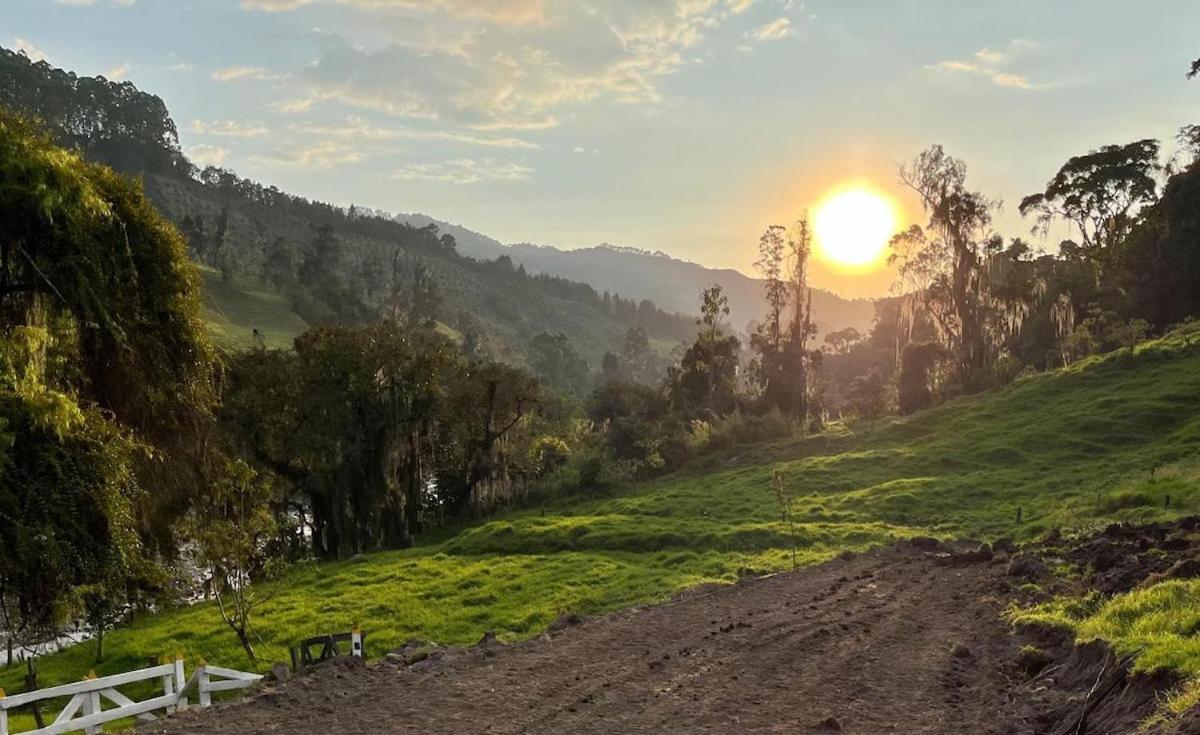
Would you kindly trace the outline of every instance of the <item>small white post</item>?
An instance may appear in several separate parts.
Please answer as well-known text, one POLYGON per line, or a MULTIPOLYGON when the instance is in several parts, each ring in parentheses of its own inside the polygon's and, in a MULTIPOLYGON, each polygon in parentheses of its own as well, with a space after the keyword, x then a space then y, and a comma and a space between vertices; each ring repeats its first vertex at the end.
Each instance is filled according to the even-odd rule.
POLYGON ((181 653, 177 653, 174 662, 174 691, 180 694, 177 705, 178 710, 185 710, 188 706, 188 698, 187 694, 184 690, 186 685, 185 671, 183 658, 181 653))
POLYGON ((209 685, 209 676, 206 663, 202 659, 198 671, 198 678, 197 683, 199 706, 203 708, 211 706, 211 694, 208 689, 209 685))
POLYGON ((352 644, 351 655, 359 658, 363 658, 363 648, 362 631, 357 625, 352 628, 351 635, 351 642, 352 644))
MULTIPOLYGON (((0 735, 9 735, 7 709, 0 708, 0 735)), ((0 687, 0 701, 5 697, 5 691, 0 687)))

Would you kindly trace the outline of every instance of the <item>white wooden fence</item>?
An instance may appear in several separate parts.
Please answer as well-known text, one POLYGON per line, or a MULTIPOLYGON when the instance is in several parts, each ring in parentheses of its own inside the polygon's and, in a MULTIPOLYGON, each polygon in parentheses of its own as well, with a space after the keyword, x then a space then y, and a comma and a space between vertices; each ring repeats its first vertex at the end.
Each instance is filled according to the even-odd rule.
POLYGON ((42 728, 29 731, 21 735, 51 735, 82 730, 89 735, 101 732, 103 723, 133 717, 143 720, 154 720, 153 711, 162 710, 168 713, 188 708, 190 695, 195 692, 200 707, 211 705, 212 693, 250 687, 263 677, 259 675, 209 665, 203 662, 186 680, 183 659, 177 658, 173 663, 97 678, 92 675, 80 682, 42 689, 26 693, 7 696, 0 689, 0 735, 9 735, 8 711, 34 702, 70 696, 69 701, 53 721, 42 728), (135 701, 118 691, 117 686, 160 679, 163 693, 142 701, 135 701), (104 699, 115 706, 104 709, 104 699))

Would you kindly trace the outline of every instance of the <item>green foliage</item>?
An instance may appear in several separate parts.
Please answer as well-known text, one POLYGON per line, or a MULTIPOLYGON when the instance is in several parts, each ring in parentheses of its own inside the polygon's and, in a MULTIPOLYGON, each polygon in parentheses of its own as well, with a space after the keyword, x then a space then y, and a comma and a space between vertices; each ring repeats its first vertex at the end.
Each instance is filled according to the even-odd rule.
POLYGON ((161 99, 138 90, 129 82, 108 81, 102 77, 85 77, 54 68, 44 61, 33 62, 21 53, 0 48, 0 106, 39 118, 52 128, 61 144, 81 151, 89 158, 130 172, 163 171, 190 172, 191 166, 180 151, 176 127, 161 99))
POLYGON ((276 520, 273 511, 274 489, 269 479, 261 476, 242 460, 229 461, 210 490, 194 504, 184 523, 184 536, 194 543, 196 563, 205 570, 222 619, 236 635, 252 664, 256 662, 256 656, 250 637, 252 630, 252 615, 264 600, 257 583, 267 574, 271 561, 268 544, 276 532, 276 520))
POLYGON ((11 628, 28 641, 46 639, 70 615, 79 614, 101 623, 123 607, 125 593, 157 577, 140 548, 138 530, 146 541, 164 528, 157 520, 180 512, 203 466, 195 434, 204 431, 215 396, 212 354, 204 337, 194 275, 186 261, 182 239, 148 204, 137 184, 61 148, 27 122, 0 109, 0 493, 5 510, 0 516, 0 604, 11 628), (161 484, 154 494, 137 491, 151 482, 161 484))
POLYGON ((136 446, 130 435, 112 424, 99 410, 79 404, 72 396, 43 384, 39 358, 47 349, 48 334, 42 329, 18 328, 0 334, 0 508, 0 610, 5 628, 26 644, 52 637, 73 616, 83 616, 122 596, 126 580, 139 572, 140 545, 134 532, 133 506, 139 490, 132 471, 136 446))
POLYGON ((1035 213, 1040 230, 1044 232, 1055 219, 1066 220, 1082 239, 1083 252, 1090 258, 1097 259, 1127 236, 1134 223, 1138 209, 1154 200, 1157 192, 1159 142, 1148 138, 1125 145, 1109 145, 1083 155, 1073 157, 1066 162, 1048 184, 1044 192, 1027 196, 1019 203, 1021 214, 1035 213))

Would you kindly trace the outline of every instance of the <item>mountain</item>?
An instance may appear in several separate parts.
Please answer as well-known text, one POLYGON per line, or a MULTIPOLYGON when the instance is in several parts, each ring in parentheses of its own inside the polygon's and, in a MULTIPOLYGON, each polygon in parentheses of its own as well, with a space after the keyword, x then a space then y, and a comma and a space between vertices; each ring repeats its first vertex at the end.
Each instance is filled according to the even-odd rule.
POLYGON ((492 357, 517 364, 530 364, 534 340, 540 333, 565 334, 575 352, 597 369, 605 352, 617 349, 630 327, 641 326, 662 350, 694 334, 694 320, 627 299, 605 298, 588 284, 543 274, 531 275, 508 260, 476 259, 459 252, 445 230, 399 223, 388 215, 312 201, 213 167, 198 169, 180 149, 176 127, 163 100, 128 83, 81 76, 0 47, 0 105, 40 120, 60 143, 80 151, 86 157, 140 179, 150 200, 184 235, 203 278, 206 314, 216 341, 233 348, 253 344, 255 331, 268 346, 288 346, 295 335, 312 324, 368 322, 389 310, 396 292, 415 299, 420 278, 430 279, 438 291, 431 308, 445 333, 467 335, 492 357))
MULTIPOLYGON (((662 253, 609 245, 601 245, 570 250, 524 243, 506 244, 478 232, 422 214, 402 214, 397 218, 419 228, 432 224, 455 237, 459 252, 469 256, 491 259, 506 255, 532 273, 546 273, 588 283, 600 291, 607 291, 638 299, 649 299, 663 309, 680 313, 696 313, 700 290, 714 283, 720 284, 729 299, 731 324, 744 332, 748 323, 761 317, 765 310, 761 280, 747 276, 735 270, 710 268, 662 253)), ((821 334, 848 327, 864 332, 870 329, 875 316, 875 302, 867 299, 850 300, 820 289, 813 289, 814 318, 821 334)))

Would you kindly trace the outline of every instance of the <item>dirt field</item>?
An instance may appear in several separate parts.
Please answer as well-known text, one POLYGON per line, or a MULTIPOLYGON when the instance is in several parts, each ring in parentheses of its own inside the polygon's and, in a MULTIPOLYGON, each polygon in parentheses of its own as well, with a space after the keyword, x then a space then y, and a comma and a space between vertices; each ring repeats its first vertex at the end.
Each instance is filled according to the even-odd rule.
POLYGON ((334 662, 283 683, 268 684, 249 699, 149 724, 138 732, 171 734, 326 733, 566 734, 615 733, 1131 733, 1170 680, 1125 676, 1102 644, 1076 648, 1060 634, 1034 631, 1015 636, 1001 617, 1027 575, 1004 554, 917 542, 718 589, 697 589, 665 605, 637 608, 586 621, 562 621, 543 637, 510 647, 489 640, 467 650, 409 647, 370 667, 355 661, 334 662), (1032 664, 1021 659, 1020 645, 1033 639, 1055 658, 1032 664), (1113 686, 1099 706, 1091 698, 1099 686, 1113 686), (1079 714, 1088 710, 1087 727, 1078 728, 1079 714))

